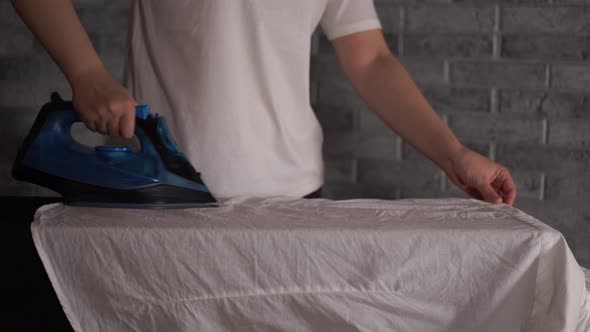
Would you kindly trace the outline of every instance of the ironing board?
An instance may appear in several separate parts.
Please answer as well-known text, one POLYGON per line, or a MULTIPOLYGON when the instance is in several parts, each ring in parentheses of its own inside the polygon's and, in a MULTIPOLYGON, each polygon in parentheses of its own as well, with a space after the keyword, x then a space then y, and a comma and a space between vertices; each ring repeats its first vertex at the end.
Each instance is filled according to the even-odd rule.
POLYGON ((226 202, 219 208, 172 210, 142 210, 69 207, 58 203, 43 206, 36 213, 32 231, 35 245, 68 319, 76 331, 421 331, 550 331, 581 332, 590 330, 590 295, 586 289, 584 271, 577 263, 562 235, 551 227, 515 208, 502 204, 493 205, 478 200, 461 198, 385 200, 362 199, 341 201, 322 199, 303 200, 279 197, 270 199, 242 198, 226 202))

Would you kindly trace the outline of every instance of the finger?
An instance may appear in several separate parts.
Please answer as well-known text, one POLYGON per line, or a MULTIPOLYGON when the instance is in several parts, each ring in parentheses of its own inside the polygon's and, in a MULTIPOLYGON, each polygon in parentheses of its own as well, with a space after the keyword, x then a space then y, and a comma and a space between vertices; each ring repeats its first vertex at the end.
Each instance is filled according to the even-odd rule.
POLYGON ((481 185, 477 188, 480 193, 485 201, 492 203, 500 203, 502 202, 502 198, 498 195, 491 185, 487 183, 481 185))
POLYGON ((474 198, 479 200, 483 200, 483 198, 478 190, 474 189, 470 188, 472 189, 467 189, 465 190, 468 194, 474 198))
POLYGON ((119 124, 120 120, 119 117, 114 116, 113 118, 109 119, 107 124, 108 130, 108 134, 111 136, 118 136, 119 134, 119 124))
POLYGON ((121 118, 120 120, 119 127, 119 134, 123 137, 127 139, 131 139, 134 135, 135 121, 135 114, 130 112, 126 112, 121 118))
POLYGON ((94 122, 96 127, 97 131, 102 134, 108 134, 108 128, 107 121, 104 119, 99 119, 94 122))
POLYGON ((97 131, 97 127, 96 126, 95 121, 86 120, 85 123, 86 126, 90 131, 95 132, 97 131))
POLYGON ((517 192, 515 183, 510 175, 509 174, 503 183, 502 188, 503 193, 504 191, 504 202, 509 205, 511 206, 514 204, 517 192))

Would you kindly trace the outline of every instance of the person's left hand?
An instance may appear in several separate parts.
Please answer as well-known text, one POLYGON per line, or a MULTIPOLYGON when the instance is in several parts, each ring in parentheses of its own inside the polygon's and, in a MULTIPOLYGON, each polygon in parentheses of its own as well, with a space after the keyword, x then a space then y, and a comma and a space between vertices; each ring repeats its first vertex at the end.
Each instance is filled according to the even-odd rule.
POLYGON ((489 159, 467 148, 463 148, 450 158, 449 166, 443 169, 451 181, 459 188, 473 197, 491 203, 505 203, 511 206, 514 204, 517 192, 516 187, 508 169, 489 159))

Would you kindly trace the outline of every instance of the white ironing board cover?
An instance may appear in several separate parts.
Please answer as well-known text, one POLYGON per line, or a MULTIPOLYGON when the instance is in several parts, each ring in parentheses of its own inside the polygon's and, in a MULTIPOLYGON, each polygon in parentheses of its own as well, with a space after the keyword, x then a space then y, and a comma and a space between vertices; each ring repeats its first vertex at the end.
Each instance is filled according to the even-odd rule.
POLYGON ((517 209, 503 204, 492 205, 478 200, 458 198, 385 200, 363 199, 336 201, 321 199, 306 200, 279 197, 269 199, 249 198, 233 199, 216 208, 164 210, 86 208, 65 206, 59 203, 43 206, 36 213, 32 228, 34 243, 68 319, 76 331, 452 331, 520 331, 577 332, 590 331, 590 296, 586 289, 584 272, 577 263, 564 238, 558 231, 517 209))

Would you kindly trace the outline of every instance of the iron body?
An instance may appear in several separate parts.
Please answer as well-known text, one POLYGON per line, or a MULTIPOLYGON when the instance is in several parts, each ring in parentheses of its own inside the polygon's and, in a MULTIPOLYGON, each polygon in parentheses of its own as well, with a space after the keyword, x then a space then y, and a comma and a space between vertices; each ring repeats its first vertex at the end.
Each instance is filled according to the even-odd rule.
POLYGON ((66 205, 136 208, 181 208, 217 206, 217 202, 197 172, 177 145, 167 127, 165 119, 157 114, 151 114, 147 105, 136 106, 136 119, 135 134, 141 146, 139 150, 123 146, 101 146, 91 147, 78 142, 71 136, 71 128, 74 123, 81 121, 71 101, 64 101, 57 93, 53 93, 50 101, 42 107, 30 131, 19 149, 13 166, 12 173, 15 179, 39 185, 53 190, 61 195, 66 205))

